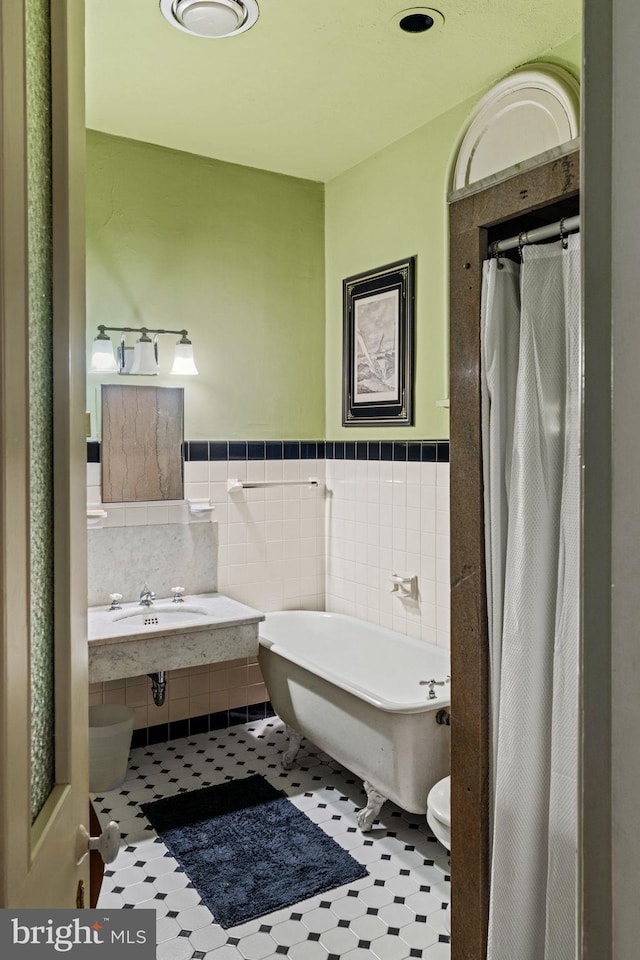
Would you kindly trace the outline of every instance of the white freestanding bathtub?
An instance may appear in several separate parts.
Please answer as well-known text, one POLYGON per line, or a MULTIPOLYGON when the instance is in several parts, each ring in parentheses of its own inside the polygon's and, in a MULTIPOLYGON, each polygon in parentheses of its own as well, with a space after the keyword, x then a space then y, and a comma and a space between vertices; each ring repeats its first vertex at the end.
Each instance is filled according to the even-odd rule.
POLYGON ((269 613, 260 627, 259 661, 273 707, 289 728, 290 748, 283 756, 283 766, 290 768, 303 735, 363 780, 368 798, 367 807, 359 813, 359 826, 368 831, 386 798, 413 813, 426 813, 429 788, 449 773, 449 726, 444 722, 450 702, 448 651, 345 615, 299 611, 269 613))

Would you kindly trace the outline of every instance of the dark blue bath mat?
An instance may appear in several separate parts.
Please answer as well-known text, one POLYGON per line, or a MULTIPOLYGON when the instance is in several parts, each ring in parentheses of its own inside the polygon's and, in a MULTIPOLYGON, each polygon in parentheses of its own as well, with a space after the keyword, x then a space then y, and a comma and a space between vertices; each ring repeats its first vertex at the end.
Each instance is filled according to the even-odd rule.
POLYGON ((217 922, 225 929, 366 876, 365 868, 261 776, 254 776, 177 795, 142 805, 143 812, 187 875, 217 922))

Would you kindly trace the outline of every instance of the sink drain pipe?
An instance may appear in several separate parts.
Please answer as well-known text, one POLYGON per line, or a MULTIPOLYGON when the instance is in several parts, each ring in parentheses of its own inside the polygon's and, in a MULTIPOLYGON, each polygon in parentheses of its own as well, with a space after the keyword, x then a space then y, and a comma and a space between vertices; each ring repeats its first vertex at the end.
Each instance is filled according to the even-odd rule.
POLYGON ((166 672, 163 670, 154 673, 150 673, 147 675, 150 679, 152 684, 152 692, 154 704, 157 706, 161 706, 165 703, 166 687, 167 685, 166 672))

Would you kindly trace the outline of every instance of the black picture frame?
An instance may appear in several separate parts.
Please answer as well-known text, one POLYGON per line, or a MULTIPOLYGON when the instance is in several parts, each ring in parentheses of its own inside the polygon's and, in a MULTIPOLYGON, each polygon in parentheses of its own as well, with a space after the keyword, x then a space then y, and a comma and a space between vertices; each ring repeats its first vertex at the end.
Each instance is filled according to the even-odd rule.
POLYGON ((391 426, 412 425, 414 421, 414 364, 415 256, 346 278, 343 283, 343 426, 391 426))

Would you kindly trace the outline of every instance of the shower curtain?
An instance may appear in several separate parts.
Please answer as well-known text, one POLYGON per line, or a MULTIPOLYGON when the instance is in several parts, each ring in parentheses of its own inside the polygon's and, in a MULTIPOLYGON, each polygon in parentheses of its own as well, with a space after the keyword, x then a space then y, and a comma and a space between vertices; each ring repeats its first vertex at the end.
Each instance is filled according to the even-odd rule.
POLYGON ((488 260, 484 266, 481 334, 483 377, 483 447, 491 687, 492 851, 488 960, 575 960, 577 921, 577 832, 580 473, 580 256, 578 235, 563 243, 524 247, 521 267, 509 261, 488 260))

